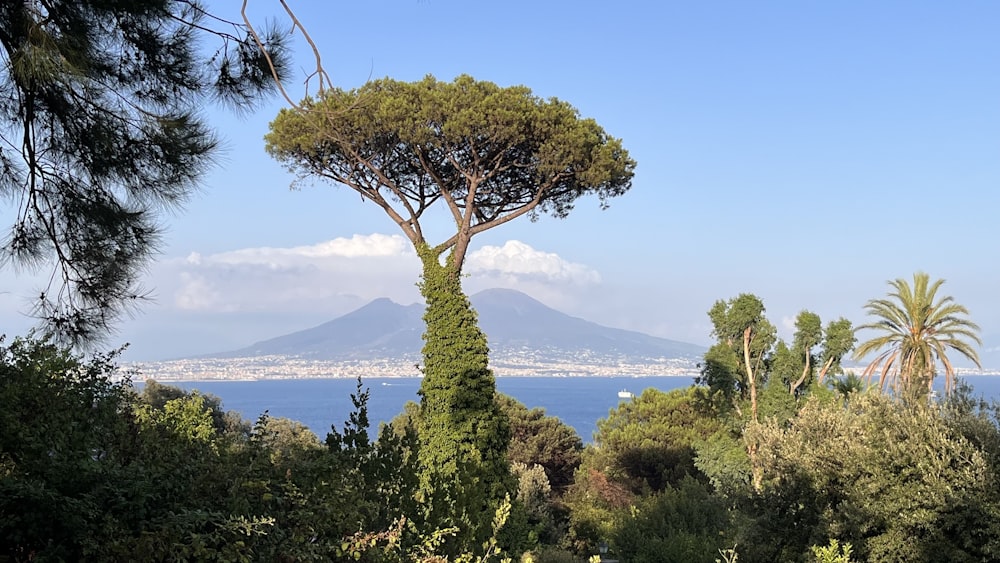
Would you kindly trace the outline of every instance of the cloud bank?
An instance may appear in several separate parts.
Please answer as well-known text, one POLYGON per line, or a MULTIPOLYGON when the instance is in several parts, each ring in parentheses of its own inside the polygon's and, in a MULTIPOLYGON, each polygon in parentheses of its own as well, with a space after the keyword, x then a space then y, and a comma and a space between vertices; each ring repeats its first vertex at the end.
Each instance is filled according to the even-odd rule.
POLYGON ((586 285, 596 284, 601 281, 598 272, 584 265, 569 262, 561 258, 557 254, 540 251, 520 241, 509 240, 502 247, 492 246, 485 246, 471 253, 467 258, 466 272, 473 276, 501 278, 518 282, 535 282, 559 284, 586 285))
MULTIPOLYGON (((319 312, 344 313, 377 297, 387 297, 404 304, 421 301, 416 285, 420 274, 420 262, 408 240, 401 236, 375 233, 335 239, 308 246, 247 248, 207 255, 192 251, 187 258, 164 261, 153 283, 164 294, 169 295, 169 307, 176 310, 203 313, 267 312, 319 312)), ((601 283, 600 274, 588 266, 567 261, 555 254, 538 250, 523 242, 512 240, 501 246, 485 246, 469 253, 465 266, 465 288, 470 293, 493 287, 504 287, 522 290, 554 306, 564 306, 573 301, 573 295, 601 283)))
POLYGON ((182 310, 204 312, 327 311, 338 312, 377 297, 389 297, 408 304, 419 298, 415 285, 419 271, 419 261, 408 242, 403 236, 376 234, 333 239, 313 245, 284 248, 266 247, 241 249, 209 255, 193 252, 184 259, 174 261, 168 266, 174 279, 158 284, 161 288, 176 284, 172 294, 172 306, 182 310))

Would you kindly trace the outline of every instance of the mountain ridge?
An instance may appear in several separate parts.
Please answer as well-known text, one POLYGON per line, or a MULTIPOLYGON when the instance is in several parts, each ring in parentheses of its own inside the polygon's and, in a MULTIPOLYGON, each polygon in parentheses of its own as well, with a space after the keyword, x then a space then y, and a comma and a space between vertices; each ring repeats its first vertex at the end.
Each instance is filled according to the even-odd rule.
MULTIPOLYGON (((518 290, 496 288, 484 290, 469 297, 479 317, 480 326, 487 336, 493 364, 577 362, 591 364, 678 362, 693 367, 706 350, 703 346, 651 336, 640 332, 608 327, 560 312, 518 290)), ((202 358, 229 359, 262 356, 281 356, 316 360, 350 362, 391 358, 396 360, 419 361, 423 334, 423 304, 400 305, 387 298, 378 298, 355 310, 317 326, 260 341, 240 349, 208 355, 202 358)))

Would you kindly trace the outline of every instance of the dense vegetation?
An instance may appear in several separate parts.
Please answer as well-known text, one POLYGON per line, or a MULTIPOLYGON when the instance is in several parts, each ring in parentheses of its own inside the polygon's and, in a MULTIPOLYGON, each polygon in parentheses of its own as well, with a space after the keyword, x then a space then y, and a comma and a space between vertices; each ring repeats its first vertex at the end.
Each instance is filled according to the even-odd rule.
MULTIPOLYGON (((139 393, 113 364, 113 353, 83 360, 41 339, 16 339, 0 349, 0 506, 0 560, 59 560, 434 561, 490 561, 529 556, 535 561, 585 561, 607 544, 610 556, 625 561, 790 561, 991 561, 1000 557, 1000 427, 997 407, 975 399, 960 382, 944 397, 910 393, 885 393, 835 366, 854 344, 840 320, 822 326, 816 314, 802 313, 791 345, 774 338, 759 298, 744 296, 712 307, 720 343, 707 352, 699 384, 667 392, 651 389, 611 410, 586 448, 571 427, 502 395, 493 398, 506 423, 503 468, 510 467, 513 493, 498 502, 478 549, 455 549, 462 526, 442 525, 420 471, 427 411, 413 402, 372 440, 368 434, 367 395, 359 382, 354 411, 322 440, 296 422, 263 416, 253 424, 223 410, 220 399, 147 381, 139 393), (722 324, 745 304, 751 312, 751 336, 745 340, 747 323, 722 324), (755 346, 754 331, 771 339, 770 346, 755 346)), ((440 488, 441 495, 500 495, 485 479, 440 488)))

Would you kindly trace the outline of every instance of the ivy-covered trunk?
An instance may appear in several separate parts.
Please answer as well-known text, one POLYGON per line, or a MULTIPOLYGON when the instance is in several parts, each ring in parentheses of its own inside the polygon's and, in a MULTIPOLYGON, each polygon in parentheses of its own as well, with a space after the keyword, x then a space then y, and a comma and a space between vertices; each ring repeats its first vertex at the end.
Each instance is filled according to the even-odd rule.
POLYGON ((447 540, 445 551, 451 554, 480 551, 483 541, 490 537, 493 515, 506 494, 513 491, 513 482, 505 455, 510 434, 508 421, 495 401, 495 381, 488 364, 488 346, 470 302, 462 290, 459 269, 449 260, 442 266, 437 255, 427 246, 417 249, 423 264, 423 280, 420 287, 426 301, 424 345, 424 377, 421 387, 421 418, 419 458, 421 476, 420 489, 428 524, 441 528, 457 526, 458 533, 447 540))

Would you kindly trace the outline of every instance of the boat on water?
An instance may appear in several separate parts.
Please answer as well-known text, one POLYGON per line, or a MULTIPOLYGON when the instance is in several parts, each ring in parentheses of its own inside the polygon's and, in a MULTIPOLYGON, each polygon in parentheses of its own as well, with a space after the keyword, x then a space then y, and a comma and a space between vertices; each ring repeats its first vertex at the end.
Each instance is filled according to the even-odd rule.
POLYGON ((618 397, 621 399, 630 399, 634 398, 634 394, 626 389, 622 389, 622 390, 618 392, 618 397))

